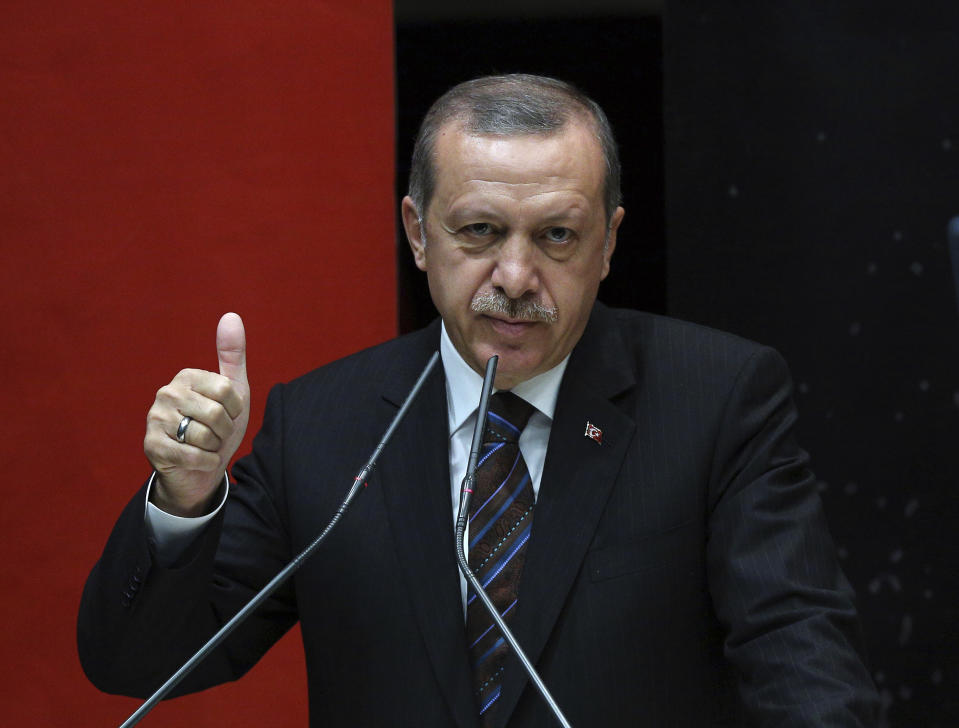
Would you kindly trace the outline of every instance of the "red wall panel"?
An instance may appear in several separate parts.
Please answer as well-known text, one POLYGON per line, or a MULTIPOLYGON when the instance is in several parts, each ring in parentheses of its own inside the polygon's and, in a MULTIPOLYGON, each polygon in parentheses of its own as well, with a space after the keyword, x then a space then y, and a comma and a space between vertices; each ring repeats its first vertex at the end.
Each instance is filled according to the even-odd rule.
MULTIPOLYGON (((74 644, 75 615, 82 584, 123 504, 149 472, 141 450, 145 415, 157 389, 184 366, 215 368, 214 332, 220 314, 231 309, 243 314, 247 329, 255 430, 270 384, 395 334, 392 13, 388 0, 325 2, 248 0, 146 3, 10 0, 0 10, 0 296, 0 373, 4 385, 0 414, 0 494, 2 667, 0 701, 4 725, 118 725, 139 702, 100 694, 82 676, 74 644)), ((305 676, 298 636, 289 636, 239 683, 161 705, 144 725, 305 726, 305 676)))

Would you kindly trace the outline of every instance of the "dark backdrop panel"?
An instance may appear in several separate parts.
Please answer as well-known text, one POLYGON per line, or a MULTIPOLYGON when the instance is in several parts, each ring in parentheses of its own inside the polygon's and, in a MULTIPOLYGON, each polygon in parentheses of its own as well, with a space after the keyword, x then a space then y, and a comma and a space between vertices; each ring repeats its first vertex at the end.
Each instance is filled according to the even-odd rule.
MULTIPOLYGON (((451 86, 479 75, 515 72, 551 75, 576 84, 599 103, 609 116, 619 143, 623 165, 624 206, 628 212, 620 232, 610 274, 600 289, 600 298, 609 304, 658 311, 665 310, 665 261, 662 208, 661 35, 659 17, 608 18, 582 18, 543 20, 496 20, 398 24, 396 34, 397 72, 397 199, 406 194, 412 145, 419 123, 431 103, 451 86)), ((398 217, 397 257, 400 331, 405 332, 423 325, 437 315, 429 297, 425 276, 415 267, 398 217)))
POLYGON ((959 726, 959 615, 957 597, 959 446, 959 327, 945 235, 947 220, 959 212, 959 99, 954 88, 959 61, 959 7, 956 3, 752 2, 728 4, 689 0, 667 4, 664 20, 669 312, 775 345, 788 357, 797 382, 801 440, 812 451, 830 521, 847 571, 859 595, 874 676, 884 697, 884 726, 959 726))

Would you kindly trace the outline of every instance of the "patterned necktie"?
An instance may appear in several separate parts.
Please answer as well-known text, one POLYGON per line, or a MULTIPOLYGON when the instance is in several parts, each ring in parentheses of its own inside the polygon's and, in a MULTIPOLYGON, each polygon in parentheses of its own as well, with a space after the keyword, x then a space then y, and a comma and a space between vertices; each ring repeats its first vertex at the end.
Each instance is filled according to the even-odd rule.
MULTIPOLYGON (((518 438, 534 410, 533 406, 510 392, 498 392, 491 397, 482 453, 476 475, 469 517, 469 564, 502 617, 508 624, 516 608, 519 584, 531 529, 534 497, 530 476, 518 445, 518 438)), ((499 696, 508 645, 471 587, 467 601, 467 634, 473 670, 475 691, 482 725, 489 725, 493 708, 499 696)))

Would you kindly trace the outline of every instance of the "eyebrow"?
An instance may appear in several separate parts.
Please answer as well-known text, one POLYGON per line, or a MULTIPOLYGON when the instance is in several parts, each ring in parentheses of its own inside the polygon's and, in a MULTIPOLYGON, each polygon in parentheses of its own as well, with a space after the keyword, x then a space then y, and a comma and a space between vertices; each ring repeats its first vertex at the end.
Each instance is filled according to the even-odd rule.
MULTIPOLYGON (((466 219, 486 221, 498 221, 503 220, 505 216, 489 206, 475 206, 471 204, 460 206, 455 206, 448 210, 447 214, 443 216, 446 220, 458 221, 466 219)), ((588 220, 589 214, 583 207, 575 205, 555 211, 550 210, 543 216, 536 218, 536 225, 560 225, 571 222, 579 223, 588 220)))

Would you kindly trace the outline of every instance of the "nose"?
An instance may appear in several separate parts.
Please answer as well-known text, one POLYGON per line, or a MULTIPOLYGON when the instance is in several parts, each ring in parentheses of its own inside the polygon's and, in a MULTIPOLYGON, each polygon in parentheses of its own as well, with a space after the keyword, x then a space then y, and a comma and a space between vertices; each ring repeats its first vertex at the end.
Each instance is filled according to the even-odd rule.
POLYGON ((503 241, 498 249, 491 277, 491 284, 501 290, 511 299, 519 299, 525 295, 538 293, 539 275, 536 262, 536 246, 522 235, 514 234, 503 241))

